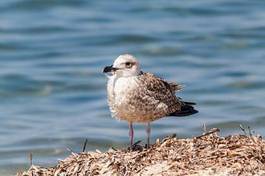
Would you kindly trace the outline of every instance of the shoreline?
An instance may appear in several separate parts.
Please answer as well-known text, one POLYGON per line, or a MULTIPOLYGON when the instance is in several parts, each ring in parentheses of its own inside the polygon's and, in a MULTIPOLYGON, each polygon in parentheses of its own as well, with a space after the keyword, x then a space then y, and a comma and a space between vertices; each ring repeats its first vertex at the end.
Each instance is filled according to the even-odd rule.
POLYGON ((86 175, 145 175, 211 175, 259 175, 265 175, 265 142, 260 136, 246 135, 231 135, 224 137, 218 135, 219 129, 213 129, 208 132, 199 136, 187 139, 179 139, 174 136, 167 137, 160 141, 159 139, 148 149, 138 146, 134 152, 127 149, 111 149, 106 152, 101 152, 97 150, 94 152, 89 152, 73 153, 65 159, 58 162, 56 166, 47 168, 33 165, 26 171, 22 173, 17 173, 17 176, 47 176, 56 175, 60 176, 73 175, 77 175, 81 176, 86 175))

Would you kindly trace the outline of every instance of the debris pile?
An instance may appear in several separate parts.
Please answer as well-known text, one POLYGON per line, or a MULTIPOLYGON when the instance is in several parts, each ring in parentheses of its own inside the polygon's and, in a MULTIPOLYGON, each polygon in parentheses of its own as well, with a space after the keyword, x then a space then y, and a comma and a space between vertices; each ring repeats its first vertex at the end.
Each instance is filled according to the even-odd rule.
POLYGON ((92 152, 73 153, 67 158, 59 162, 56 166, 47 168, 32 165, 30 169, 26 172, 16 174, 19 176, 57 176, 76 175, 80 176, 91 175, 134 175, 182 175, 243 175, 265 175, 265 142, 262 138, 257 136, 237 135, 232 135, 225 137, 220 137, 217 133, 219 129, 214 129, 209 132, 197 137, 190 139, 178 139, 175 137, 167 137, 161 141, 157 140, 155 144, 148 149, 143 148, 139 148, 139 150, 133 151, 123 149, 117 150, 110 149, 109 151, 102 153, 100 151, 92 152))

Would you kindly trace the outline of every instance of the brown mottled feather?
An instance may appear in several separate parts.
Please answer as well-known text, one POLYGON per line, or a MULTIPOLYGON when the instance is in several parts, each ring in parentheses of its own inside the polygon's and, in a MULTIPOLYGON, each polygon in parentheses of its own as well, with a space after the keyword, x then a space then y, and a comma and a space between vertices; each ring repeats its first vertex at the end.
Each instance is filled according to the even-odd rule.
POLYGON ((170 89, 174 92, 176 92, 182 90, 183 87, 179 84, 172 82, 167 83, 170 85, 170 89))
POLYGON ((133 95, 128 95, 129 104, 128 109, 133 107, 137 108, 137 117, 133 118, 142 118, 136 121, 151 121, 168 115, 181 109, 181 103, 177 97, 175 96, 175 92, 177 88, 176 84, 170 84, 160 78, 157 77, 152 74, 148 73, 143 73, 137 77, 137 89, 135 89, 133 95))

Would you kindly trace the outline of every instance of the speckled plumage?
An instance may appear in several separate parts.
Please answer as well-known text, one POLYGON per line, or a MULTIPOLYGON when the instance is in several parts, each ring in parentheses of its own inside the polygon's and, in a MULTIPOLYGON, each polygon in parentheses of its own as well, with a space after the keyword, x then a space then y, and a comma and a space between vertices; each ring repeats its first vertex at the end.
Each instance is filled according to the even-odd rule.
POLYGON ((169 83, 162 79, 157 77, 150 73, 143 73, 140 68, 140 64, 134 56, 127 54, 118 57, 111 66, 106 66, 102 71, 108 75, 107 93, 108 91, 108 102, 112 116, 118 119, 127 121, 129 125, 129 132, 131 148, 133 147, 134 136, 133 127, 133 123, 137 122, 140 123, 145 123, 147 126, 146 130, 147 134, 147 147, 150 143, 150 135, 151 129, 150 122, 166 116, 185 116, 197 113, 198 111, 193 108, 194 103, 181 101, 181 99, 175 96, 176 91, 180 90, 181 86, 175 83, 169 83))
POLYGON ((150 73, 143 73, 136 76, 115 79, 111 80, 111 78, 108 83, 108 100, 111 112, 113 113, 113 116, 120 120, 125 120, 131 122, 149 122, 161 118, 181 109, 181 102, 175 95, 175 91, 180 89, 179 85, 173 83, 169 83, 157 77, 150 73))

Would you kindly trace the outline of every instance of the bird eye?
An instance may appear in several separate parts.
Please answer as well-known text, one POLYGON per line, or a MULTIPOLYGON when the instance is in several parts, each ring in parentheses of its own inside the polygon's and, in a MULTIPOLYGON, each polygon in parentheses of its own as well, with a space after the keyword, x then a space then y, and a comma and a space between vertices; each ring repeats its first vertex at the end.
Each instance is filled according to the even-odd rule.
POLYGON ((128 62, 125 63, 126 68, 131 68, 132 67, 132 63, 128 62))

